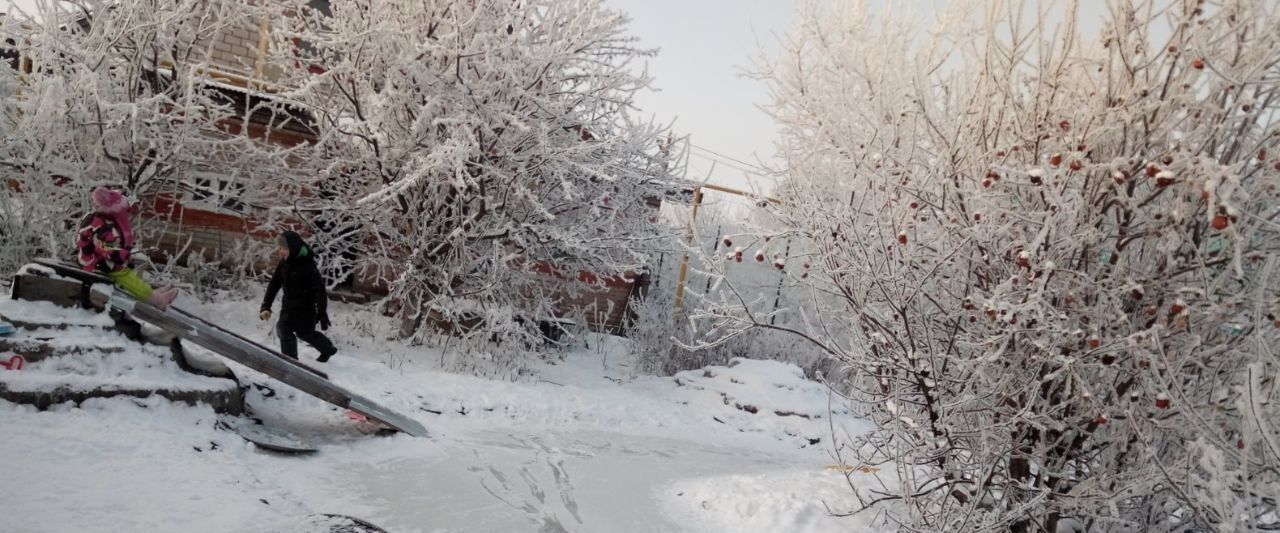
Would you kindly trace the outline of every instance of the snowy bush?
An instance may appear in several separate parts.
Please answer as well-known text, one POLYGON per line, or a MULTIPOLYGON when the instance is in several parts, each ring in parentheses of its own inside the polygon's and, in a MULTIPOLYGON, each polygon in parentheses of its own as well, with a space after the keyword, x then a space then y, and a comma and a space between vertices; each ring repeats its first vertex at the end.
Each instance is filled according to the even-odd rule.
POLYGON ((663 180, 670 172, 660 141, 661 128, 631 118, 631 95, 649 83, 633 62, 646 56, 624 32, 626 19, 591 0, 511 2, 334 2, 330 15, 304 10, 277 25, 272 63, 295 65, 288 73, 289 98, 313 112, 322 133, 312 161, 315 179, 303 183, 318 192, 299 207, 322 211, 352 230, 356 267, 375 274, 388 284, 406 335, 431 338, 427 323, 450 323, 463 344, 482 352, 539 345, 537 322, 553 316, 557 304, 542 291, 553 274, 572 284, 580 272, 608 276, 638 269, 647 262, 649 243, 663 234, 647 202, 661 197, 663 180))
POLYGON ((786 236, 804 243, 786 262, 812 265, 788 280, 805 299, 791 304, 795 322, 780 324, 729 285, 716 305, 702 306, 698 317, 726 337, 758 329, 783 330, 852 366, 858 374, 847 385, 854 399, 873 409, 877 430, 852 444, 862 462, 898 470, 900 490, 860 491, 848 511, 887 512, 909 531, 1052 531, 1071 522, 1106 531, 1237 531, 1276 526, 1280 455, 1274 402, 1280 306, 1280 210, 1280 129, 1280 17, 1271 1, 1243 0, 1227 2, 1109 2, 1099 34, 1083 35, 1074 13, 1033 12, 1033 3, 950 2, 928 29, 915 14, 873 14, 864 2, 804 7, 780 54, 759 69, 774 91, 771 110, 782 128, 782 155, 789 167, 777 212, 786 236))
MULTIPOLYGON (((799 243, 763 237, 778 228, 776 219, 769 211, 756 207, 757 199, 730 196, 728 200, 707 195, 702 202, 691 234, 663 247, 673 259, 652 275, 663 281, 631 305, 635 318, 628 329, 629 348, 639 363, 637 370, 664 375, 714 365, 723 365, 735 358, 772 360, 795 364, 814 377, 822 367, 826 355, 811 345, 800 343, 783 331, 760 328, 725 335, 717 323, 696 318, 722 305, 721 299, 736 294, 750 301, 751 308, 767 316, 773 324, 788 324, 796 318, 788 312, 798 295, 786 270, 778 266, 778 258, 787 253, 799 251, 799 243), (680 267, 687 254, 688 263, 683 293, 677 305, 680 267)), ((687 225, 690 212, 670 213, 667 221, 671 226, 687 225)))

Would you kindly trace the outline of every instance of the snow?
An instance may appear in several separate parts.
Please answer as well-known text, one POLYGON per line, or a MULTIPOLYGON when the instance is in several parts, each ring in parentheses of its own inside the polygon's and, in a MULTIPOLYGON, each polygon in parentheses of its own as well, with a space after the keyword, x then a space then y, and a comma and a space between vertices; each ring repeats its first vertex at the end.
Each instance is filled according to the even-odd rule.
MULTIPOLYGON (((59 406, 46 412, 0 401, 1 500, 18 503, 20 511, 0 514, 0 531, 327 531, 322 513, 357 516, 392 531, 877 531, 870 512, 847 518, 829 517, 822 502, 841 512, 857 505, 842 473, 827 469, 831 426, 855 434, 870 427, 790 364, 742 359, 669 378, 632 375, 624 338, 597 337, 556 364, 537 365, 535 377, 514 381, 498 381, 440 371, 440 350, 383 340, 389 331, 371 309, 334 303, 331 335, 343 351, 325 366, 314 362, 315 352, 303 347, 303 362, 323 369, 338 383, 427 425, 433 438, 367 436, 338 409, 233 363, 254 416, 318 444, 320 453, 303 458, 265 453, 215 425, 218 416, 209 407, 174 404, 158 398, 90 400, 78 408, 59 406)), ((206 305, 184 294, 176 305, 202 316, 234 322, 220 324, 270 346, 271 324, 254 320, 255 300, 229 299, 206 305)), ((46 369, 81 375, 162 379, 131 363, 145 348, 104 355, 96 363, 74 362, 74 355, 49 360, 46 369)), ((73 315, 51 306, 0 300, 0 310, 22 307, 35 315, 73 315)), ((872 482, 873 476, 854 472, 852 480, 872 482)))
POLYGON ((0 306, 0 314, 12 322, 22 322, 46 324, 64 324, 82 326, 88 326, 111 327, 114 323, 106 313, 87 313, 78 309, 63 308, 47 302, 35 302, 20 300, 13 300, 6 297, 0 306))
POLYGON ((166 347, 136 344, 110 328, 114 323, 107 314, 59 307, 50 303, 3 299, 0 303, 0 315, 12 320, 40 326, 33 329, 19 329, 5 339, 13 351, 21 352, 25 348, 47 347, 54 352, 48 357, 28 361, 20 371, 0 371, 0 386, 12 391, 23 392, 51 391, 62 388, 78 390, 138 390, 159 389, 193 391, 210 391, 223 390, 236 385, 232 381, 195 375, 182 371, 173 360, 166 347))
POLYGON ((149 348, 118 353, 95 353, 90 356, 71 354, 56 356, 25 364, 23 371, 0 372, 0 383, 10 390, 22 392, 31 391, 51 391, 58 388, 120 390, 138 390, 159 389, 193 391, 212 391, 223 390, 236 386, 231 380, 205 377, 180 371, 166 356, 163 350, 149 348))
MULTIPOLYGON (((856 527, 866 531, 879 531, 875 513, 870 511, 851 517, 834 517, 831 513, 838 513, 850 490, 843 475, 829 471, 813 471, 807 472, 782 471, 754 474, 688 479, 673 483, 665 491, 664 508, 669 514, 706 531, 771 531, 797 533, 844 532, 856 527), (829 511, 823 504, 824 500, 834 507, 829 511)), ((854 479, 870 477, 874 474, 854 473, 854 479)))

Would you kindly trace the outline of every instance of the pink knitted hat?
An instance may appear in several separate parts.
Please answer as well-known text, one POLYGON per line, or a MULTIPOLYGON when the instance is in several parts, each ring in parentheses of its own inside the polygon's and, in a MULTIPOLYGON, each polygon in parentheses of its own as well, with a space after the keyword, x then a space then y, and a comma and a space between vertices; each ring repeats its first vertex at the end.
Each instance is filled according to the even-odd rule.
POLYGON ((97 212, 101 213, 114 215, 127 212, 129 205, 129 201, 120 192, 104 187, 95 187, 91 194, 97 212))

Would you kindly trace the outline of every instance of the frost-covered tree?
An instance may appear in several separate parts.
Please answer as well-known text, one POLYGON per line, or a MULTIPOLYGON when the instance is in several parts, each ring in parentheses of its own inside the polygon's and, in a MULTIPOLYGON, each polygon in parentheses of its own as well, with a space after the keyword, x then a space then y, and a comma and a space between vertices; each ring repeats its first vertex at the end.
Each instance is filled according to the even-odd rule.
MULTIPOLYGON (((907 531, 1058 531, 1081 525, 1092 531, 1242 531, 1276 528, 1280 454, 1279 398, 1280 306, 1280 7, 1266 0, 1195 1, 1114 0, 1091 12, 1019 2, 950 2, 938 13, 874 13, 865 2, 805 5, 779 54, 759 69, 773 90, 772 112, 782 128, 781 149, 788 175, 777 211, 789 237, 802 242, 800 257, 790 257, 791 291, 809 298, 794 311, 805 320, 786 329, 849 365, 854 374, 843 386, 852 400, 869 407, 877 430, 844 443, 842 459, 881 466, 886 484, 860 483, 857 498, 836 510, 882 514, 907 531), (1082 17, 1103 19, 1099 30, 1081 31, 1082 17)), ((716 322, 727 334, 775 326, 731 297, 693 318, 716 322)))
POLYGON ((330 227, 343 226, 361 272, 382 276, 406 326, 403 333, 424 334, 423 322, 452 323, 465 338, 533 341, 535 321, 553 315, 558 304, 549 298, 553 275, 572 283, 583 272, 606 276, 638 269, 647 262, 646 248, 661 232, 652 203, 659 198, 672 155, 659 146, 662 129, 633 119, 632 94, 649 83, 635 62, 649 55, 624 33, 626 18, 592 0, 504 0, 407 2, 377 0, 366 2, 334 1, 323 12, 299 6, 277 28, 273 62, 293 65, 290 97, 313 113, 322 133, 309 186, 316 192, 301 208, 320 212, 330 227))
MULTIPOLYGON (((252 113, 272 112, 269 103, 249 102, 242 93, 219 91, 209 83, 214 41, 223 29, 244 22, 250 13, 244 2, 192 0, 41 1, 24 10, 15 5, 0 20, 0 36, 11 62, 0 64, 0 176, 6 183, 0 190, 0 271, 8 271, 37 254, 67 252, 67 231, 84 212, 89 186, 108 185, 126 190, 136 199, 164 193, 179 195, 195 186, 194 172, 234 177, 242 183, 269 184, 284 168, 285 153, 248 137, 248 128, 240 127, 252 113)), ((252 203, 269 195, 249 187, 234 193, 240 203, 252 203)))

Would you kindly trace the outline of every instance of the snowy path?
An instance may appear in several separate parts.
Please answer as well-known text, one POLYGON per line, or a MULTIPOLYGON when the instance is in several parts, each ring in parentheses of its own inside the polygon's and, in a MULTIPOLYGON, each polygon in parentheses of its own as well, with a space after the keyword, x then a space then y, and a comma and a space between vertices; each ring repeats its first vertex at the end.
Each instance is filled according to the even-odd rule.
MULTIPOLYGON (((697 519, 713 505, 731 505, 734 519, 744 518, 742 505, 769 495, 716 493, 704 500, 675 488, 679 482, 796 471, 822 472, 820 454, 777 453, 685 440, 638 437, 597 431, 536 433, 480 431, 436 442, 400 436, 325 446, 316 457, 288 457, 259 453, 231 434, 211 429, 213 414, 205 409, 171 405, 164 401, 96 400, 84 409, 45 414, 6 404, 0 410, 9 438, 0 439, 6 483, 0 485, 0 500, 18 503, 22 512, 0 514, 0 530, 10 532, 63 531, 306 531, 306 517, 321 513, 349 514, 367 519, 394 532, 441 531, 575 532, 580 531, 658 532, 721 531, 727 525, 713 516, 697 519)), ((822 517, 815 509, 808 513, 785 512, 759 516, 759 527, 735 527, 744 531, 866 531, 853 522, 822 517)), ((807 495, 839 498, 838 477, 826 473, 826 488, 807 495)))
MULTIPOLYGON (((627 378, 621 357, 596 350, 571 354, 564 363, 539 369, 542 381, 510 383, 388 363, 388 354, 420 361, 435 359, 429 353, 336 328, 345 354, 324 367, 336 380, 424 423, 433 438, 361 436, 338 409, 275 383, 272 391, 250 388, 250 405, 271 425, 322 436, 319 454, 302 457, 263 453, 230 432, 214 428, 217 417, 208 407, 173 404, 156 398, 91 400, 78 409, 62 407, 44 413, 0 401, 0 497, 11 511, 0 513, 0 532, 224 531, 322 533, 310 517, 329 512, 364 518, 393 532, 454 531, 569 532, 712 532, 729 531, 874 532, 868 517, 837 519, 826 515, 822 500, 839 506, 850 498, 843 476, 827 471, 828 394, 786 364, 746 361, 733 368, 715 367, 670 378, 627 378)), ((246 322, 229 326, 267 343, 268 324, 246 322)), ((866 423, 843 412, 834 412, 836 426, 857 433, 866 423)), ((202 309, 208 316, 232 316, 233 302, 202 309)), ((240 378, 258 382, 261 376, 238 367, 240 378)))
POLYGON ((604 433, 529 435, 510 433, 479 433, 446 447, 447 459, 426 463, 404 460, 374 467, 355 467, 340 474, 353 482, 351 490, 360 500, 384 502, 391 511, 379 520, 389 528, 407 530, 472 531, 631 531, 672 532, 689 530, 689 524, 680 524, 666 516, 658 492, 672 482, 687 478, 796 467, 794 462, 747 450, 704 445, 685 441, 644 439, 604 433))

